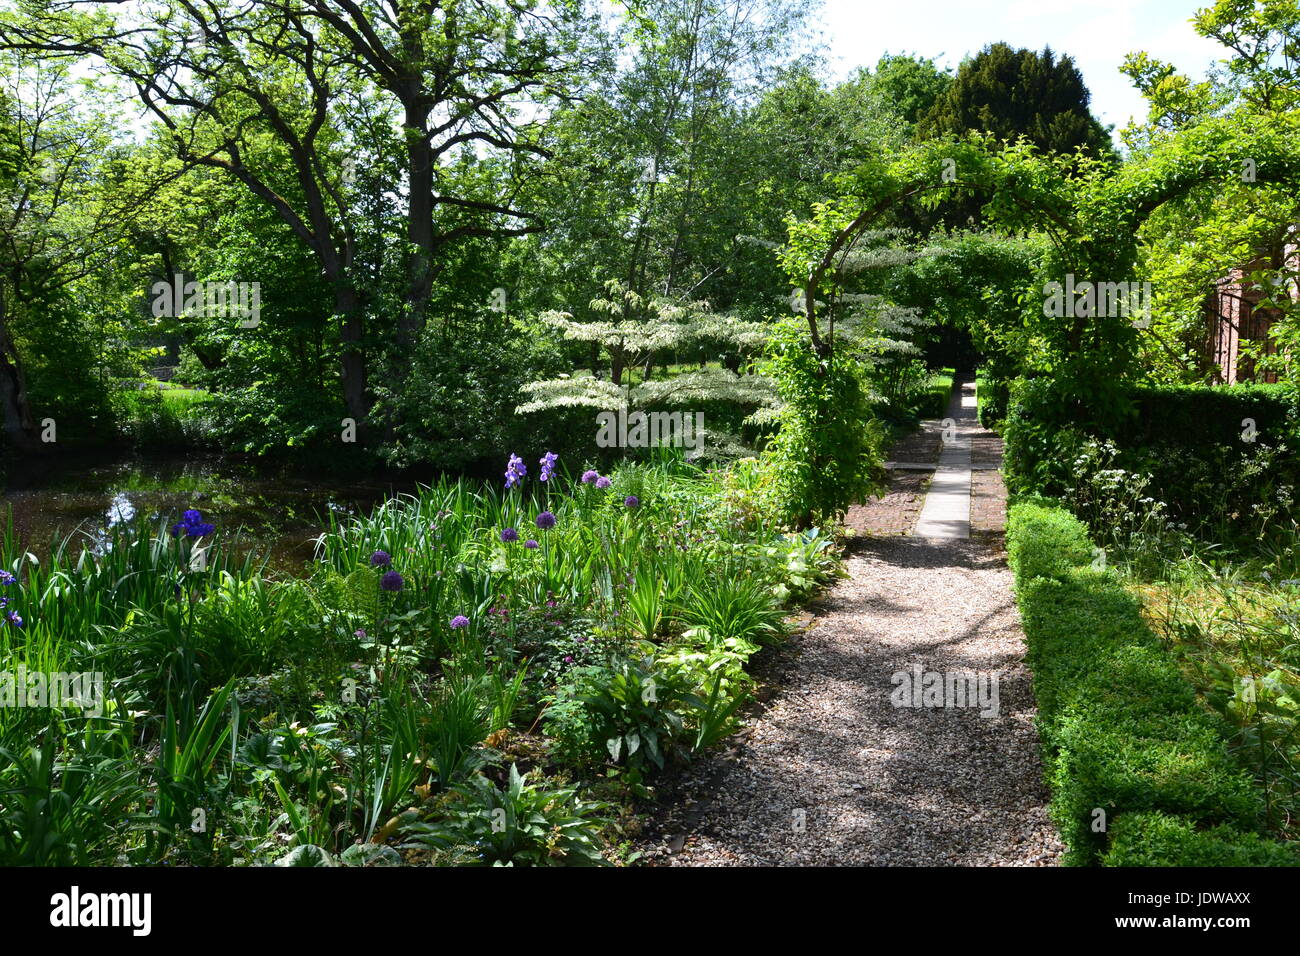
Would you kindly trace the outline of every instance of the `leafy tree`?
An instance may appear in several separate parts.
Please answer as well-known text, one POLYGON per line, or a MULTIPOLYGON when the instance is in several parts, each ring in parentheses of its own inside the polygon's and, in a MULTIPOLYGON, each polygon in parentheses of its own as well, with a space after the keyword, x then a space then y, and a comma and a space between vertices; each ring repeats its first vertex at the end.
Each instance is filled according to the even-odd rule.
POLYGON ((1069 154, 1079 149, 1091 157, 1108 157, 1114 154, 1106 131, 1089 112, 1090 95, 1070 56, 1059 57, 1047 47, 1040 54, 1028 49, 1015 50, 1005 43, 994 43, 962 64, 953 83, 941 94, 920 122, 921 131, 926 135, 961 134, 973 130, 989 133, 1001 142, 1013 142, 1022 136, 1044 151, 1069 154))
POLYGON ((953 76, 938 67, 933 59, 912 55, 886 54, 879 59, 873 73, 866 73, 866 86, 875 111, 888 110, 908 126, 909 133, 928 114, 953 85, 953 76))
MULTIPOLYGON (((803 0, 654 0, 628 6, 611 39, 627 54, 621 64, 593 77, 587 97, 557 117, 551 177, 538 184, 540 206, 552 229, 521 244, 524 308, 535 311, 564 310, 580 321, 597 318, 586 305, 600 298, 605 283, 614 278, 645 302, 660 298, 709 301, 717 311, 742 310, 748 319, 773 306, 781 294, 770 251, 747 241, 747 236, 779 241, 782 207, 767 203, 772 172, 742 107, 756 100, 783 59, 809 5, 803 0), (765 268, 765 281, 747 281, 765 268)), ((598 352, 590 350, 585 357, 594 366, 598 352)))
POLYGON ((364 425, 371 406, 366 328, 381 306, 358 259, 361 205, 348 187, 347 168, 381 163, 372 132, 376 123, 398 122, 402 137, 401 183, 386 182, 386 190, 404 190, 405 234, 399 259, 407 277, 400 308, 386 340, 399 371, 408 362, 410 348, 427 317, 432 285, 447 247, 469 236, 525 234, 541 228, 536 216, 513 206, 519 180, 546 151, 538 136, 542 121, 524 119, 520 101, 530 97, 534 115, 544 115, 547 99, 564 94, 580 63, 588 21, 578 3, 464 1, 448 7, 422 0, 299 3, 264 0, 238 5, 182 2, 127 10, 120 4, 32 5, 0 21, 0 41, 12 48, 71 58, 94 58, 135 90, 185 164, 221 170, 267 204, 314 256, 331 290, 341 334, 339 381, 347 413, 364 425), (509 178, 452 174, 475 151, 508 157, 509 178))
POLYGON ((1178 183, 1138 233, 1141 268, 1155 286, 1154 327, 1144 341, 1144 362, 1159 378, 1176 381, 1215 380, 1219 373, 1206 351, 1205 300, 1228 271, 1255 263, 1258 274, 1246 278, 1247 290, 1262 294, 1262 305, 1277 310, 1278 318, 1270 330, 1275 352, 1260 362, 1300 388, 1297 370, 1300 315, 1296 300, 1297 274, 1289 256, 1300 207, 1285 156, 1292 150, 1300 101, 1300 8, 1288 0, 1220 0, 1198 11, 1192 21, 1198 34, 1221 43, 1227 55, 1197 84, 1142 50, 1130 54, 1123 68, 1150 103, 1147 119, 1126 129, 1123 137, 1134 153, 1124 175, 1134 181, 1164 174, 1178 183), (1197 165, 1214 173, 1196 176, 1197 165))
MULTIPOLYGON (((604 294, 589 305, 602 319, 577 321, 569 313, 547 312, 541 318, 568 339, 591 343, 607 354, 612 372, 609 380, 578 374, 531 382, 525 387, 531 398, 519 406, 519 413, 528 414, 558 408, 585 408, 601 411, 685 408, 696 411, 703 403, 724 402, 766 412, 750 422, 767 420, 776 402, 770 382, 758 375, 741 375, 724 368, 703 368, 655 381, 645 374, 639 383, 624 373, 657 352, 686 350, 701 343, 724 343, 756 353, 766 340, 767 328, 762 323, 746 322, 712 312, 705 302, 679 303, 662 298, 646 301, 616 280, 609 280, 604 294)), ((713 428, 709 436, 711 444, 739 447, 737 438, 713 428)))
POLYGON ((54 418, 58 437, 106 437, 111 431, 113 378, 138 374, 142 355, 127 343, 142 275, 141 265, 126 243, 154 195, 176 174, 137 163, 140 152, 117 132, 125 125, 101 82, 74 78, 68 64, 41 62, 23 54, 7 53, 0 65, 6 111, 1 183, 8 200, 0 217, 0 397, 6 434, 15 446, 29 450, 40 447, 35 430, 36 418, 54 418))

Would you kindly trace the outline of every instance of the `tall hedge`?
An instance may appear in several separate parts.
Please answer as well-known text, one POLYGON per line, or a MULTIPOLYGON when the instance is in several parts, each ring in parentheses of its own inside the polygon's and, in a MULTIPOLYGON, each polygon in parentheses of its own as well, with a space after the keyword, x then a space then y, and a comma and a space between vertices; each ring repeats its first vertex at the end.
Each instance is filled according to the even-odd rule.
POLYGON ((1168 504, 1172 515, 1191 524, 1216 510, 1260 500, 1283 486, 1300 486, 1300 418, 1293 393, 1278 385, 1200 386, 1140 386, 1120 390, 1105 410, 1066 398, 1050 379, 1019 380, 1012 385, 1003 433, 1006 444, 1005 461, 1009 489, 1018 493, 1061 494, 1076 478, 1075 458, 1087 440, 1110 440, 1120 452, 1116 466, 1151 476, 1148 493, 1168 504), (1257 457, 1264 452, 1273 453, 1267 468, 1260 469, 1257 457))

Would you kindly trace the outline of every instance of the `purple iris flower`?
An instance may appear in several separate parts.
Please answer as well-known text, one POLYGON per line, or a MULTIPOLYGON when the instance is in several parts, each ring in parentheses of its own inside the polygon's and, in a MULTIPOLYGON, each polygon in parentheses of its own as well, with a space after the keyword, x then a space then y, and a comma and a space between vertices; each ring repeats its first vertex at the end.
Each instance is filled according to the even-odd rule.
POLYGON ((518 486, 526 475, 526 466, 520 457, 511 453, 505 474, 505 486, 508 489, 518 486))
POLYGON ((183 512, 182 521, 173 526, 171 530, 174 537, 183 537, 197 538, 214 533, 215 529, 213 525, 203 521, 201 511, 190 509, 183 512))

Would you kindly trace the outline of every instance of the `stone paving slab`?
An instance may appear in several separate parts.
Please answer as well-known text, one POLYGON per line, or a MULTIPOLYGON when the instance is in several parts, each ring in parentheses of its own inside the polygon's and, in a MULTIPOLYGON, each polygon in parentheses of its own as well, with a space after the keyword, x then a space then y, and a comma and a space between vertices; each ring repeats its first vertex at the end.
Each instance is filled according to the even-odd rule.
POLYGON ((975 414, 975 387, 973 382, 956 382, 945 417, 954 426, 949 429, 941 428, 942 445, 935 474, 913 533, 915 537, 937 539, 966 539, 970 537, 970 509, 972 437, 979 429, 975 414))

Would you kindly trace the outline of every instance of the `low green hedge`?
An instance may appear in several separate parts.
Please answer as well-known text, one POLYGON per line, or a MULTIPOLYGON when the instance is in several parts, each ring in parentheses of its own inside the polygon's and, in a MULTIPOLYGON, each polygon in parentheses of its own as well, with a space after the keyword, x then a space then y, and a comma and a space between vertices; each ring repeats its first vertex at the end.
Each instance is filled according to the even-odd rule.
POLYGON ((945 415, 950 401, 956 372, 952 369, 944 369, 932 373, 917 402, 916 415, 922 419, 938 419, 945 415))
POLYGON ((1117 820, 1111 829, 1109 847, 1103 858, 1103 864, 1109 866, 1300 866, 1300 857, 1288 847, 1251 832, 1245 832, 1223 825, 1200 831, 1190 820, 1161 813, 1131 813, 1117 820))
POLYGON ((1164 865, 1189 865, 1212 852, 1222 855, 1239 835, 1240 859, 1264 859, 1257 847, 1295 856, 1290 848, 1258 839, 1263 800, 1250 776, 1232 762, 1225 745, 1226 726, 1201 704, 1174 662, 1141 617, 1139 604, 1111 572, 1091 568, 1092 546, 1083 524, 1063 509, 1036 502, 1016 502, 1009 511, 1007 542, 1039 708, 1038 724, 1052 796, 1051 812, 1067 847, 1066 862, 1077 865, 1130 862, 1141 858, 1131 835, 1141 826, 1158 829, 1163 841, 1154 851, 1164 865), (1174 823, 1196 836, 1181 852, 1174 823), (1148 823, 1119 823, 1141 815, 1148 823))
POLYGON ((1040 500, 1019 502, 1009 517, 1006 534, 1010 565, 1018 580, 1031 580, 1037 577, 1059 578, 1069 569, 1089 563, 1093 553, 1086 530, 1076 517, 1058 506, 1040 500))

